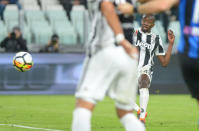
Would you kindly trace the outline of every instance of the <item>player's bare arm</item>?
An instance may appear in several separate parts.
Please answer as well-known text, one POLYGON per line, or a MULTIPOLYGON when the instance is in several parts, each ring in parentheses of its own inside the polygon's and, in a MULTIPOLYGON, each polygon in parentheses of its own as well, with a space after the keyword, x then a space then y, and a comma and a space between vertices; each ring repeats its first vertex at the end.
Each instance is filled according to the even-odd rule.
POLYGON ((118 39, 118 44, 120 44, 131 57, 137 59, 136 56, 137 58, 137 52, 138 54, 137 48, 131 45, 131 43, 130 43, 125 39, 123 35, 123 31, 119 21, 119 19, 115 11, 115 9, 113 3, 109 1, 103 1, 101 4, 101 10, 103 14, 106 18, 108 23, 112 29, 116 37, 116 42, 117 40, 117 36, 119 40, 118 39))
POLYGON ((128 3, 121 4, 118 8, 122 13, 132 14, 135 13, 146 14, 157 13, 162 12, 168 10, 172 7, 176 5, 178 5, 179 1, 180 0, 139 0, 142 4, 137 7, 135 7, 132 5, 128 3))
POLYGON ((162 56, 164 55, 159 55, 158 58, 162 66, 166 67, 169 63, 171 55, 174 42, 175 38, 174 34, 172 30, 169 30, 168 33, 168 38, 169 44, 168 49, 166 53, 166 55, 162 56))
POLYGON ((120 11, 121 12, 124 14, 132 15, 134 12, 134 6, 131 4, 127 2, 125 3, 121 3, 123 4, 118 5, 118 8, 120 11))
POLYGON ((158 13, 164 11, 168 10, 172 7, 178 4, 179 2, 179 0, 149 0, 143 4, 141 4, 138 8, 138 12, 142 14, 158 13))
POLYGON ((101 6, 101 10, 104 16, 105 16, 108 23, 111 27, 113 31, 115 34, 115 35, 119 34, 123 34, 123 31, 120 24, 119 19, 115 11, 115 8, 112 2, 108 1, 102 1, 101 6))

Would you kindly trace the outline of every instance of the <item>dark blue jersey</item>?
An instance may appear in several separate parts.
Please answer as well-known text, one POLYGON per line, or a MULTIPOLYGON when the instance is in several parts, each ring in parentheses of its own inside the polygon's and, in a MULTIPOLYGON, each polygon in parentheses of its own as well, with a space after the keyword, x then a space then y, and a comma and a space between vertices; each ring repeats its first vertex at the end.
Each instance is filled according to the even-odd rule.
POLYGON ((191 58, 195 58, 195 59, 199 58, 199 0, 180 0, 180 4, 179 11, 180 15, 179 16, 181 27, 181 35, 180 42, 178 48, 178 50, 179 52, 184 54, 191 58))

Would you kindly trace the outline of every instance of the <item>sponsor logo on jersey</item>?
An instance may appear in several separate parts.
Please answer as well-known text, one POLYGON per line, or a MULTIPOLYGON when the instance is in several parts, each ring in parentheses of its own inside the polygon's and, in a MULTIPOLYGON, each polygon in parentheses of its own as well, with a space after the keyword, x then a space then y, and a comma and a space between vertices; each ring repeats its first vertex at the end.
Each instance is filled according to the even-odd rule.
POLYGON ((134 45, 136 46, 145 47, 150 50, 152 48, 151 45, 145 42, 143 42, 139 40, 138 40, 136 44, 134 45))

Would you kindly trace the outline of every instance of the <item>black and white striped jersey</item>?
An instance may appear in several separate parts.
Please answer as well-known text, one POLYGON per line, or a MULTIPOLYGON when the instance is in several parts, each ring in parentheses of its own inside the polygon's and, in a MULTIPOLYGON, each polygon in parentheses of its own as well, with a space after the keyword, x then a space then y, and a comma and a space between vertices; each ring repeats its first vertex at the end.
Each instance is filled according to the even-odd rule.
MULTIPOLYGON (((129 15, 123 14, 118 10, 116 10, 118 15, 123 28, 125 29, 132 28, 133 28, 133 23, 132 25, 134 18, 134 16, 133 15, 129 15)), ((114 4, 116 7, 120 4, 127 3, 134 4, 135 2, 135 0, 114 0, 114 4)))
MULTIPOLYGON (((87 0, 87 3, 89 16, 91 23, 91 31, 90 31, 88 40, 87 45, 88 48, 87 52, 89 55, 94 54, 101 49, 111 45, 114 45, 115 41, 114 34, 111 28, 107 22, 100 9, 100 3, 103 1, 109 1, 116 5, 120 3, 128 2, 132 3, 136 0, 87 0)), ((127 22, 130 19, 124 19, 128 17, 122 15, 120 12, 119 16, 124 16, 119 20, 123 23, 127 22)), ((129 25, 132 27, 133 25, 131 20, 130 24, 123 24, 125 25, 129 25)), ((132 34, 132 29, 131 28, 131 32, 132 34)), ((132 39, 132 35, 131 36, 130 38, 132 39)), ((132 40, 130 41, 132 44, 132 40)), ((131 17, 130 20, 132 19, 131 17)))
MULTIPOLYGON (((107 47, 108 46, 114 45, 115 41, 114 34, 111 28, 107 22, 106 18, 104 17, 100 9, 101 7, 100 8, 101 2, 104 0, 87 0, 88 11, 89 17, 91 24, 91 31, 90 31, 88 40, 86 45, 87 47, 87 53, 90 57, 93 53, 94 54, 103 48, 107 47)), ((113 2, 112 0, 107 0, 105 1, 109 1, 113 2)))
MULTIPOLYGON (((122 25, 125 37, 130 43, 133 43, 133 41, 132 37, 133 33, 132 31, 134 30, 133 23, 134 19, 134 15, 129 15, 123 14, 118 10, 116 10, 120 20, 121 24, 122 25)), ((116 6, 120 4, 125 3, 127 2, 133 4, 133 6, 136 2, 136 0, 114 0, 114 3, 116 6)))
POLYGON ((165 52, 162 43, 162 41, 159 35, 155 35, 155 34, 151 32, 152 33, 145 33, 140 29, 139 29, 135 31, 133 37, 134 41, 134 45, 138 47, 139 53, 139 59, 138 70, 147 65, 152 72, 152 67, 154 64, 153 59, 154 55, 165 55, 165 52))

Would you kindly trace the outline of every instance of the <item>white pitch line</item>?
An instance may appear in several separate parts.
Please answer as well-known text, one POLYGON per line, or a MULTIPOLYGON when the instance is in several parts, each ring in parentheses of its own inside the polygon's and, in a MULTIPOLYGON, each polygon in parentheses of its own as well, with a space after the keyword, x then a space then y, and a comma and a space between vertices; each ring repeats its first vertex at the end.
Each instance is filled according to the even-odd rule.
POLYGON ((27 126, 20 125, 12 124, 0 124, 0 126, 4 126, 3 125, 7 126, 16 127, 25 128, 39 130, 52 131, 63 131, 63 130, 49 129, 43 128, 39 128, 27 126))

